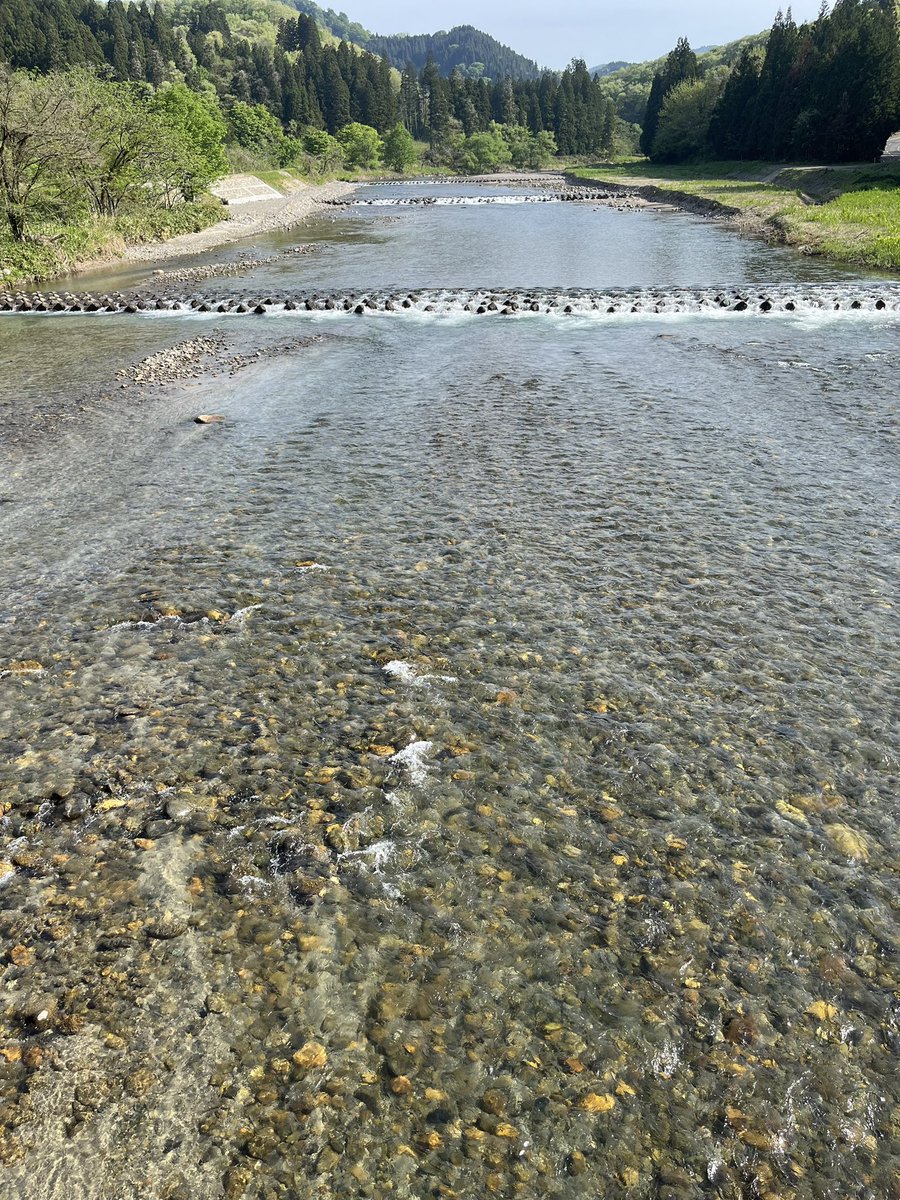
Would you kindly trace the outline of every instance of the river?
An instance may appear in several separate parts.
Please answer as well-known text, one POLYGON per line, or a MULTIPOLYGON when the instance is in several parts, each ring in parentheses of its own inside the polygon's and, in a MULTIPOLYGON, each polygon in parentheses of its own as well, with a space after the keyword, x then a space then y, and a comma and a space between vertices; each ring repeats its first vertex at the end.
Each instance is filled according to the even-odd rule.
MULTIPOLYGON (((0 812, 0 1119, 0 1197, 52 1200, 302 1200, 307 1197, 736 1200, 896 1200, 900 1162, 898 868, 898 312, 856 312, 546 312, 475 316, 458 301, 441 311, 388 313, 10 315, 0 318, 0 812), (143 357, 199 335, 216 339, 215 354, 181 382, 142 388, 116 374, 143 357)), ((225 297, 425 289, 643 292, 855 288, 880 282, 738 236, 698 217, 587 204, 350 205, 300 229, 220 252, 217 263, 253 254, 263 265, 183 290, 225 297)), ((527 192, 448 184, 361 188, 358 200, 522 198, 527 192)), ((150 267, 129 267, 77 281, 79 291, 160 286, 150 267)))

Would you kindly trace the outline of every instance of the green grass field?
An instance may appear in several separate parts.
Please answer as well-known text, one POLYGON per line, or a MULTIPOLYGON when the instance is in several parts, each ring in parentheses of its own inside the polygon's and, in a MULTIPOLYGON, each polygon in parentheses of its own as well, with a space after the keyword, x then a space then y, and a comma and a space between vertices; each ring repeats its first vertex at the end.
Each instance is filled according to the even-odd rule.
POLYGON ((581 178, 654 188, 710 201, 742 214, 765 236, 838 261, 891 270, 900 270, 900 163, 818 167, 789 167, 757 162, 696 164, 687 166, 661 166, 643 160, 576 170, 581 178))

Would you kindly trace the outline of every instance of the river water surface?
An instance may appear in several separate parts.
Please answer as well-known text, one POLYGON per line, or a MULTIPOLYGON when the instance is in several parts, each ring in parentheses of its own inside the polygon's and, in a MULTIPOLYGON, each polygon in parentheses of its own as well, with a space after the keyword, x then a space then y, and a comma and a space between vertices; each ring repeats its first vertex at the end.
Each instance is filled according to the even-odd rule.
MULTIPOLYGON (((209 315, 11 316, 1 319, 0 826, 0 1196, 44 1200, 276 1200, 398 1198, 893 1200, 900 1196, 898 869, 898 315, 801 313, 664 316, 209 315), (165 387, 121 386, 115 372, 157 350, 200 335, 222 338, 209 372, 165 387)), ((558 204, 349 207, 251 248, 274 261, 216 286, 237 296, 295 289, 469 287, 628 288, 854 282, 834 267, 750 242, 692 216, 558 204), (302 238, 316 253, 275 257, 302 238)), ((134 287, 151 275, 134 267, 78 286, 134 287)), ((414 194, 403 186, 359 193, 379 200, 414 194)), ((417 188, 415 194, 466 196, 465 187, 417 188)))

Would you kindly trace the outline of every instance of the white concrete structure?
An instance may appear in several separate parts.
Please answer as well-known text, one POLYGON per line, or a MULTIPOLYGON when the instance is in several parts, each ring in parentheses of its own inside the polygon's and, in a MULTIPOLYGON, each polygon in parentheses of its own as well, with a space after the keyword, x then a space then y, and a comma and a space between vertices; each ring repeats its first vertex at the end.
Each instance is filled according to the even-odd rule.
POLYGON ((261 201, 279 199, 283 198, 282 193, 271 187, 255 176, 242 174, 224 177, 211 186, 210 191, 230 207, 261 201))

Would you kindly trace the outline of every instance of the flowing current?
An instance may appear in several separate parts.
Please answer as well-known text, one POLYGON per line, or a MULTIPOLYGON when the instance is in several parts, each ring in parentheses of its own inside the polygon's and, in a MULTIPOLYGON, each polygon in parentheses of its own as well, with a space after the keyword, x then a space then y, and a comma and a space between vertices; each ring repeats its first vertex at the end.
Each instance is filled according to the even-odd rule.
POLYGON ((434 184, 368 188, 308 226, 210 256, 68 280, 56 294, 120 295, 114 320, 64 311, 0 316, 0 973, 0 1197, 33 1200, 299 1200, 316 1197, 602 1200, 896 1200, 900 1153, 898 909, 898 380, 900 337, 895 285, 743 239, 694 216, 583 203, 386 203, 410 197, 512 200, 523 192, 434 184), (347 300, 394 298, 402 319, 360 319, 347 300), (539 311, 500 304, 490 297, 540 298, 539 311), (611 295, 631 298, 613 315, 591 305, 611 295), (298 296, 322 298, 322 308, 284 307, 298 296))

